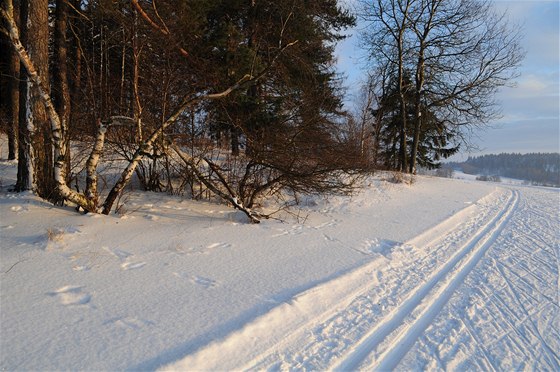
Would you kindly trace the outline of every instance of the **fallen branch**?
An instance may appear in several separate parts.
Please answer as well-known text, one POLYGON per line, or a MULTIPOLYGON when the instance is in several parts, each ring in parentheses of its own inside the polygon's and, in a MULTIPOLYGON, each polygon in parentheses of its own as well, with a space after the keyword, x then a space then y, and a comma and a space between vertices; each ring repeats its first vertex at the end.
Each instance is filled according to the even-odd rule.
POLYGON ((189 168, 200 182, 202 183, 217 196, 233 205, 234 208, 239 210, 246 214, 246 215, 252 223, 260 223, 259 217, 263 217, 243 205, 243 203, 240 199, 229 186, 219 171, 216 165, 202 158, 197 159, 184 152, 174 143, 171 147, 189 168), (197 163, 202 163, 208 166, 218 177, 223 186, 226 188, 226 192, 222 190, 212 182, 208 177, 203 174, 197 166, 197 163))

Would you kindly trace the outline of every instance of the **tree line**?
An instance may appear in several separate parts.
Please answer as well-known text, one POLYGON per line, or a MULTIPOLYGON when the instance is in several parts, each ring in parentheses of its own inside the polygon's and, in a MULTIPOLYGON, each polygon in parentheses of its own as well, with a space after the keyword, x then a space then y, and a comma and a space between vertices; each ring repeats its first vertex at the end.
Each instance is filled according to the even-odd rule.
POLYGON ((466 162, 458 163, 450 163, 445 166, 461 169, 466 174, 493 175, 528 181, 533 184, 560 187, 560 153, 530 153, 526 154, 512 153, 496 154, 484 155, 476 157, 469 157, 466 162))
POLYGON ((466 129, 483 124, 496 113, 492 95, 498 87, 509 83, 522 56, 516 34, 511 34, 506 23, 490 11, 489 2, 471 0, 377 0, 363 3, 364 9, 353 12, 340 6, 336 0, 296 0, 287 2, 266 0, 217 0, 176 2, 168 0, 2 0, 0 41, 3 52, 0 57, 2 130, 8 135, 9 159, 18 159, 18 175, 14 191, 30 190, 55 203, 72 202, 84 211, 110 213, 133 177, 144 190, 185 193, 196 199, 210 194, 245 212, 254 223, 262 217, 254 209, 266 197, 297 199, 299 193, 350 192, 357 176, 373 169, 384 168, 414 173, 418 165, 436 167, 439 160, 456 152, 466 129), (336 73, 334 49, 346 29, 355 25, 357 16, 370 23, 362 37, 371 61, 362 104, 358 113, 345 111, 341 76, 336 73))

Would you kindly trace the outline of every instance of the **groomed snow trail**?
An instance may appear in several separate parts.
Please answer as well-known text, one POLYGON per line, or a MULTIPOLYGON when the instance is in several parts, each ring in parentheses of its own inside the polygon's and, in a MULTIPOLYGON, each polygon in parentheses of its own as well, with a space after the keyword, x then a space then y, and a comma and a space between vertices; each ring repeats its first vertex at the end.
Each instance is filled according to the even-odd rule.
POLYGON ((453 293, 462 283, 487 250, 494 242, 512 216, 518 201, 518 192, 514 191, 505 208, 501 211, 464 244, 460 250, 440 269, 433 275, 403 303, 399 307, 395 314, 391 315, 378 326, 364 339, 360 340, 353 350, 340 361, 336 369, 343 370, 354 370, 368 357, 372 350, 378 348, 385 338, 400 327, 410 314, 420 314, 414 319, 406 322, 404 329, 391 340, 386 350, 381 351, 379 358, 373 363, 374 369, 383 370, 393 370, 422 333, 430 324, 449 299, 453 293))
POLYGON ((518 205, 511 218, 483 258, 418 340, 401 362, 398 367, 405 370, 421 369, 468 370, 541 370, 560 371, 560 193, 556 190, 532 188, 517 188, 520 192, 518 205))
MULTIPOLYGON (((436 346, 425 342, 426 332, 439 332, 433 327, 435 322, 443 323, 444 330, 450 327, 445 318, 440 320, 442 311, 452 303, 463 303, 465 298, 458 296, 480 265, 490 260, 502 276, 509 270, 516 271, 516 267, 523 264, 523 256, 507 256, 508 249, 502 250, 503 234, 521 223, 521 231, 514 231, 540 241, 542 245, 526 247, 514 238, 510 243, 532 257, 545 253, 550 257, 538 259, 547 262, 544 272, 521 293, 512 288, 511 280, 507 279, 505 287, 510 289, 516 302, 510 305, 525 309, 523 321, 531 324, 529 331, 521 335, 532 342, 525 347, 542 351, 524 353, 532 367, 559 370, 558 342, 554 341, 559 331, 558 294, 548 293, 548 306, 527 309, 522 300, 535 291, 551 291, 551 283, 546 281, 553 277, 552 290, 558 290, 558 212, 551 206, 558 205, 558 191, 543 191, 544 199, 534 196, 538 189, 499 189, 414 239, 403 244, 380 243, 370 251, 378 253, 370 263, 355 271, 305 292, 251 322, 244 328, 163 369, 325 370, 386 369, 439 367, 443 368, 464 366, 456 362, 465 356, 455 338, 436 346), (528 214, 541 209, 542 217, 549 220, 534 227, 528 214), (441 358, 435 348, 456 348, 454 356, 441 358), (499 261, 488 256, 499 251, 506 255, 499 261), (534 316, 540 311, 549 311, 535 324, 534 316), (542 329, 543 321, 550 329, 542 329)), ((471 329, 469 334, 476 343, 477 363, 464 365, 488 369, 519 367, 509 354, 519 352, 513 348, 500 351, 506 356, 490 353, 492 334, 471 329)), ((465 318, 474 311, 472 305, 454 310, 465 318)), ((516 331, 517 318, 502 320, 511 325, 510 333, 516 331)), ((476 306, 484 307, 485 299, 478 299, 476 306)), ((483 323, 475 319, 477 325, 484 327, 483 323)), ((467 286, 472 292, 480 289, 467 286)), ((505 331, 500 337, 509 337, 505 331)))

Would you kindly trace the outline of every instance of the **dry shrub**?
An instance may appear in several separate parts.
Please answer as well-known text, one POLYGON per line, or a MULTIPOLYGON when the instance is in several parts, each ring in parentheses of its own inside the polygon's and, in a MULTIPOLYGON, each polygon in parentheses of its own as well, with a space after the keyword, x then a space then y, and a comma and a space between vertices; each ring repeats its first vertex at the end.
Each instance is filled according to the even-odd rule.
POLYGON ((47 229, 47 240, 50 242, 59 242, 63 240, 65 231, 63 229, 59 228, 52 228, 52 227, 47 229))

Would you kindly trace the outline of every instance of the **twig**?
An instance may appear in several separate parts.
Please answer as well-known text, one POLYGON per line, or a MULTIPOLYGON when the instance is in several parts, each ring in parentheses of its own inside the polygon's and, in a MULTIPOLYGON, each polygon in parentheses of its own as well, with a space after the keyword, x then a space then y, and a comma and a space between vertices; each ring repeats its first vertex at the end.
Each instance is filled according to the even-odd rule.
POLYGON ((25 261, 29 260, 29 258, 25 258, 25 259, 18 261, 11 266, 6 272, 3 272, 6 274, 10 272, 16 265, 25 261))

